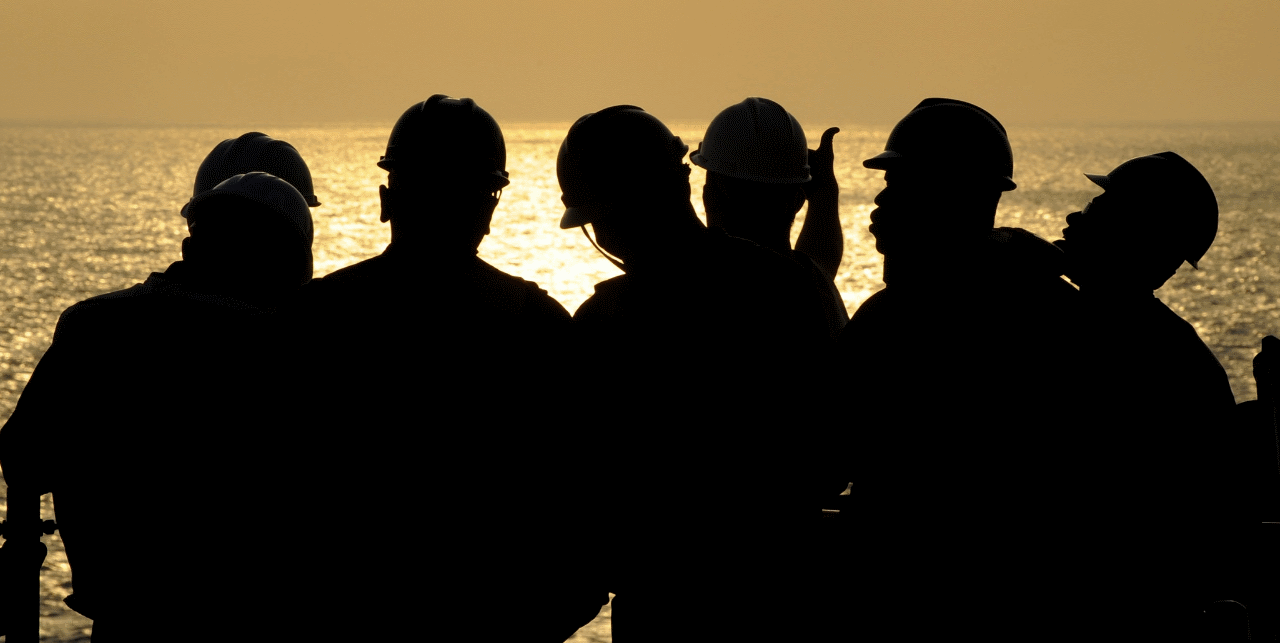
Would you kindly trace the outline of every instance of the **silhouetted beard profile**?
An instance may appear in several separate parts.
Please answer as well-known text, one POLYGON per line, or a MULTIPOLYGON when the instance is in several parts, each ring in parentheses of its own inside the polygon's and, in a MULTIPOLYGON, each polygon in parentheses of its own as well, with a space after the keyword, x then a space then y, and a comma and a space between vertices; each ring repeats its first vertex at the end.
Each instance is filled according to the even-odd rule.
POLYGON ((1240 577, 1232 572, 1249 564, 1234 556, 1245 549, 1249 479, 1248 438, 1231 422, 1236 406, 1225 371, 1191 326, 1152 295, 1187 260, 1194 264, 1208 248, 1217 226, 1217 207, 1210 187, 1191 165, 1171 152, 1130 160, 1107 175, 1087 175, 1107 191, 1068 217, 1063 239, 1055 243, 1065 251, 1067 275, 1080 287, 1083 310, 1078 331, 1086 360, 1107 365, 1082 382, 1079 404, 1099 422, 1088 436, 1094 443, 1107 445, 1092 456, 1094 486, 1082 490, 1096 510, 1092 519, 1111 533, 1090 558, 1096 575, 1117 587, 1125 604, 1109 597, 1099 604, 1114 612, 1114 630, 1128 639, 1199 640, 1201 614, 1214 600, 1241 595, 1240 577), (1181 528, 1170 532, 1164 523, 1171 514, 1180 516, 1181 528))
POLYGON ((884 258, 885 288, 871 296, 854 314, 838 342, 839 386, 859 408, 857 427, 849 438, 865 456, 850 465, 863 521, 875 527, 858 533, 877 559, 859 568, 865 583, 857 599, 875 630, 907 626, 915 639, 946 637, 957 631, 978 632, 991 640, 1070 639, 1087 635, 1077 621, 1085 606, 1069 589, 1077 582, 1071 520, 1085 510, 1073 500, 1074 468, 1081 455, 1068 436, 1075 424, 1069 409, 1076 365, 1071 333, 1078 292, 1062 279, 1062 254, 1055 247, 1025 230, 992 227, 1001 192, 1014 189, 1012 153, 1002 126, 991 115, 971 104, 945 99, 926 99, 894 127, 884 152, 864 162, 867 167, 885 170, 885 188, 876 196, 870 229, 884 258))

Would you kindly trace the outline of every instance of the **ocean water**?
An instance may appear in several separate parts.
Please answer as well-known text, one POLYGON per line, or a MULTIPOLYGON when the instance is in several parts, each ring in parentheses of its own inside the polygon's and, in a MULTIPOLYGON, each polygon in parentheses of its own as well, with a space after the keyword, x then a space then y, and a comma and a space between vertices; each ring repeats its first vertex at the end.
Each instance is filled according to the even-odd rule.
MULTIPOLYGON (((59 313, 80 299, 133 285, 177 259, 186 225, 177 213, 189 196, 195 172, 203 156, 220 141, 248 131, 223 128, 157 128, 0 126, 0 423, 7 419, 35 364, 46 349, 59 313)), ((1002 197, 996 225, 1023 227, 1048 239, 1058 238, 1066 214, 1079 209, 1100 192, 1081 172, 1104 173, 1132 156, 1175 150, 1201 169, 1217 192, 1221 216, 1217 239, 1196 270, 1186 265, 1156 294, 1192 324, 1226 367, 1238 401, 1255 397, 1250 365, 1262 337, 1280 330, 1280 124, 1236 125, 1073 127, 1010 127, 1018 188, 1002 197)), ((593 249, 580 232, 559 230, 560 202, 553 163, 568 123, 507 125, 505 129, 512 183, 504 192, 480 256, 501 269, 537 282, 571 312, 590 295, 594 284, 619 272, 593 249)), ((378 186, 386 176, 375 164, 386 143, 388 126, 347 125, 315 128, 255 127, 292 143, 309 162, 321 206, 314 209, 316 276, 379 253, 389 239, 389 229, 378 221, 378 186)), ((826 125, 841 125, 834 147, 846 252, 836 281, 850 312, 882 286, 879 255, 865 226, 883 174, 863 168, 860 161, 882 150, 888 129, 837 123, 809 123, 811 146, 826 125)), ((47 640, 73 640, 85 634, 89 622, 67 611, 59 601, 69 592, 69 569, 55 536, 44 576, 47 640)), ((578 635, 578 642, 608 640, 607 611, 578 635)), ((704 124, 675 123, 672 128, 693 148, 701 138, 704 124)), ((693 203, 701 215, 702 169, 693 166, 693 203)), ((1034 349, 1052 360, 1058 343, 1048 335, 1034 349)), ((853 418, 863 402, 852 395, 837 402, 853 418)), ((945 335, 948 323, 945 313, 937 319, 938 332, 945 335)), ((951 278, 965 280, 963 266, 951 278)))

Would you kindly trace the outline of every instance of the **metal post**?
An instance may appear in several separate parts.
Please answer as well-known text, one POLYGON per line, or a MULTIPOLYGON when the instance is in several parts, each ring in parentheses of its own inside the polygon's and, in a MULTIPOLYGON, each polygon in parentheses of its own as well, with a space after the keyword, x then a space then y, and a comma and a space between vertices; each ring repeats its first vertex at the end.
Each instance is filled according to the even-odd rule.
POLYGON ((4 529, 7 571, 6 578, 0 579, 5 585, 4 594, 8 604, 5 609, 8 616, 9 630, 6 635, 6 643, 37 643, 39 639, 39 624, 41 605, 40 571, 47 549, 41 539, 44 529, 41 513, 40 495, 20 488, 10 486, 7 492, 7 512, 4 529))

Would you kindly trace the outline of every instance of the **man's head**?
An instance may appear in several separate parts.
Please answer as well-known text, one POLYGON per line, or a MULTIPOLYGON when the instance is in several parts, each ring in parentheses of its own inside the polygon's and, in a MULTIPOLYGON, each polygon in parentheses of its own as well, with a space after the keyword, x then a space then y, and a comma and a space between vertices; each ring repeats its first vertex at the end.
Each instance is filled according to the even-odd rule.
POLYGON ((562 230, 592 224, 604 249, 626 261, 639 248, 697 222, 690 203, 689 168, 682 161, 688 147, 660 121, 636 106, 619 105, 586 115, 573 124, 561 146, 557 161, 557 175, 566 211, 560 223, 562 230))
MULTIPOLYGON (((264 172, 285 180, 301 194, 309 207, 318 207, 320 203, 314 193, 312 179, 309 169, 299 153, 291 144, 259 132, 249 132, 235 139, 227 139, 218 144, 205 158, 197 171, 192 199, 210 190, 230 177, 251 172, 264 172)), ((187 218, 191 199, 182 209, 182 215, 187 218)))
POLYGON ((405 110, 392 129, 385 152, 377 165, 389 172, 388 185, 381 188, 383 222, 391 221, 393 236, 432 236, 439 242, 477 247, 489 230, 489 224, 501 190, 509 184, 504 137, 496 121, 470 98, 457 99, 438 94, 405 110))
POLYGON ((929 255, 949 246, 965 246, 985 237, 993 227, 995 210, 1002 192, 1014 189, 1012 153, 1004 127, 985 110, 966 102, 940 98, 928 98, 919 104, 894 127, 882 153, 865 161, 863 166, 885 171, 886 186, 875 199, 878 208, 872 213, 871 231, 877 240, 877 249, 884 255, 929 255))
POLYGON ((713 120, 697 150, 690 157, 690 161, 707 170, 707 180, 703 195, 708 224, 721 227, 733 234, 754 239, 752 232, 764 228, 789 228, 806 197, 801 186, 811 180, 806 137, 798 121, 777 103, 764 98, 750 97, 724 110, 713 120))
POLYGON ((312 278, 312 220, 305 198, 288 182, 266 173, 252 172, 231 177, 191 200, 187 214, 191 235, 183 243, 184 258, 202 278, 225 292, 249 300, 268 298, 296 288, 312 278))
POLYGON ((1157 290, 1185 260, 1195 267, 1216 237, 1218 218, 1217 203, 1212 188, 1200 172, 1182 157, 1171 151, 1130 159, 1105 175, 1085 174, 1089 179, 1105 190, 1082 211, 1068 215, 1064 239, 1055 243, 1066 252, 1068 277, 1082 288, 1141 290, 1157 290))

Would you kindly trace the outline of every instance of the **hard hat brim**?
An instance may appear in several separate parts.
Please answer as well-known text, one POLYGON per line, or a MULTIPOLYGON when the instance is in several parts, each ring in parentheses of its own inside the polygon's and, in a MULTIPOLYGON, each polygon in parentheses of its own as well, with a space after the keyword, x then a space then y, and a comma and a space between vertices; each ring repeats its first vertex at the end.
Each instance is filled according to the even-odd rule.
POLYGON ((589 208, 581 206, 572 206, 566 208, 559 225, 560 229, 569 229, 582 226, 593 221, 595 213, 589 208))
MULTIPOLYGON (((434 172, 450 176, 465 176, 467 172, 460 172, 444 170, 432 163, 415 163, 411 161, 399 161, 384 156, 375 164, 386 172, 399 171, 423 171, 434 172)), ((493 183, 493 190, 502 189, 510 185, 509 173, 504 170, 496 170, 492 171, 481 171, 480 175, 490 179, 493 183)))
POLYGON ((805 166, 806 175, 802 177, 798 176, 786 177, 769 176, 742 171, 724 167, 722 164, 713 162, 705 158, 699 151, 695 151, 689 158, 691 163, 711 172, 715 172, 733 178, 760 183, 780 185, 797 185, 807 183, 812 180, 812 175, 808 173, 808 165, 805 166))
POLYGON ((1111 178, 1106 175, 1083 173, 1089 180, 1105 190, 1108 186, 1111 178))
MULTIPOLYGON (((893 169, 906 166, 908 161, 899 153, 890 151, 886 151, 874 157, 863 161, 864 167, 871 169, 887 171, 893 169)), ((996 178, 1001 191, 1011 191, 1016 189, 1017 185, 1010 177, 1005 177, 1001 176, 996 178)))
POLYGON ((902 161, 902 155, 896 152, 886 151, 878 155, 869 159, 863 161, 864 167, 879 170, 889 170, 893 165, 902 161))
MULTIPOLYGON (((306 195, 304 198, 308 206, 313 208, 322 205, 316 196, 312 195, 306 195)), ((181 217, 186 218, 188 217, 190 208, 195 198, 195 196, 184 204, 180 210, 181 217)))

